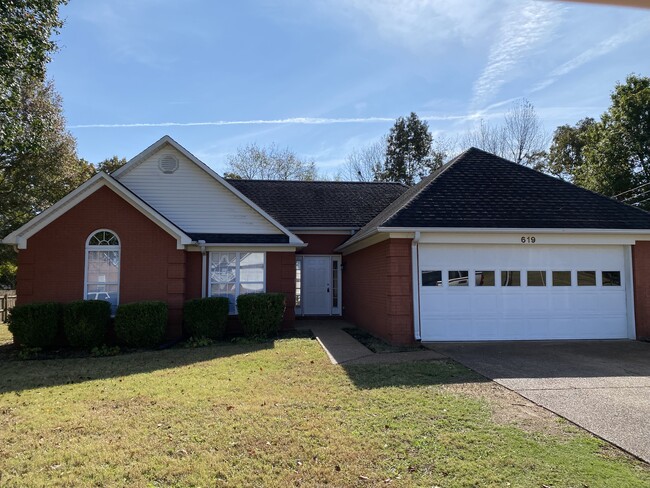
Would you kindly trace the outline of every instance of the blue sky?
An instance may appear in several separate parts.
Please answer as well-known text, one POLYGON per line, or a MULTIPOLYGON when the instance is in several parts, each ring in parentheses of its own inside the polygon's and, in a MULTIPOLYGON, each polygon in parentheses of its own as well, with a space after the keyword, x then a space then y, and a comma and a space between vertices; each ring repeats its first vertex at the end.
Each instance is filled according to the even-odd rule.
POLYGON ((166 133, 220 173, 224 171, 226 156, 249 142, 287 146, 303 157, 314 159, 322 173, 336 175, 349 152, 373 142, 388 131, 394 118, 414 111, 427 120, 434 135, 454 137, 476 124, 479 118, 498 121, 515 98, 526 97, 533 103, 547 131, 587 116, 598 117, 608 106, 611 89, 631 72, 650 77, 650 10, 528 0, 268 0, 227 2, 203 0, 73 0, 60 11, 66 22, 59 38, 60 46, 48 70, 63 98, 68 127, 77 139, 79 155, 95 163, 113 155, 130 158, 166 133))

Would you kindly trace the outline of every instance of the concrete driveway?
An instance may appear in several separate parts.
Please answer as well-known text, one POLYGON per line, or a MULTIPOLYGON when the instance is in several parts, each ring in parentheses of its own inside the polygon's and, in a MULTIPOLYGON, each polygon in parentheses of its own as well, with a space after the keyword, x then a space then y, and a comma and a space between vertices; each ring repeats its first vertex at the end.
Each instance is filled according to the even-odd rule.
POLYGON ((562 416, 650 463, 650 344, 633 341, 566 341, 562 342, 521 342, 429 344, 431 348, 440 352, 532 401, 562 416))

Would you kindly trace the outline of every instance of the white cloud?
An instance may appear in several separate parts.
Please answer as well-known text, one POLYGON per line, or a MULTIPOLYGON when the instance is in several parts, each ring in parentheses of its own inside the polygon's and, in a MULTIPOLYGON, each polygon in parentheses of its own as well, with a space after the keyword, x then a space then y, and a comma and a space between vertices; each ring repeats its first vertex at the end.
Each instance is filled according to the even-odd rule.
POLYGON ((498 10, 494 7, 500 3, 494 0, 331 0, 327 3, 334 6, 335 10, 329 10, 343 15, 365 32, 368 28, 358 20, 365 18, 375 29, 379 35, 391 41, 395 41, 415 49, 435 47, 440 41, 449 40, 465 42, 478 38, 489 29, 498 17, 498 10))
POLYGON ((553 70, 548 77, 536 85, 530 92, 540 91, 554 83, 560 78, 583 65, 617 50, 624 45, 650 35, 650 18, 645 18, 613 35, 591 48, 586 50, 553 70))
POLYGON ((551 38, 552 33, 561 21, 564 8, 555 3, 527 0, 526 2, 513 4, 505 11, 495 43, 491 46, 487 64, 478 80, 474 84, 472 107, 480 107, 493 98, 504 84, 516 77, 518 64, 551 38))

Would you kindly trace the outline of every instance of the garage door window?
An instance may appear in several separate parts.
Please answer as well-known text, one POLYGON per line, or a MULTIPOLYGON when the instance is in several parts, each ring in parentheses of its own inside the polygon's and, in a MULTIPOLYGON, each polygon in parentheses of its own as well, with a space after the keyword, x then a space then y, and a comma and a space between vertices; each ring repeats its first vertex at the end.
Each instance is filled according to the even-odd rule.
POLYGON ((571 275, 571 271, 553 271, 552 276, 553 274, 553 286, 571 286, 572 284, 571 275))
POLYGON ((602 286, 621 286, 621 276, 620 271, 602 271, 602 286))
POLYGON ((422 271, 422 286, 432 287, 442 286, 442 271, 438 270, 433 271, 422 271))
POLYGON ((546 271, 527 271, 527 286, 535 286, 546 287, 546 271))
POLYGON ((595 271, 578 271, 577 274, 578 286, 596 286, 596 275, 595 271))
POLYGON ((449 286, 468 286, 468 281, 469 271, 449 271, 449 277, 448 282, 449 286))
POLYGON ((501 285, 505 287, 508 286, 520 286, 520 271, 501 271, 501 285))
POLYGON ((475 271, 475 282, 476 286, 488 286, 492 287, 495 286, 495 271, 475 271))

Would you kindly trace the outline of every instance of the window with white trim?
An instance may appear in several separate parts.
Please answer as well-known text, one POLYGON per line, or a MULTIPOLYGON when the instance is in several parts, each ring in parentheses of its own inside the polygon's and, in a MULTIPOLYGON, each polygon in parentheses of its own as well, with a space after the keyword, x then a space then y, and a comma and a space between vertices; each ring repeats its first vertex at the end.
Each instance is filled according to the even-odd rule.
POLYGON ((240 294, 261 293, 265 291, 265 254, 261 252, 210 252, 210 297, 228 297, 230 303, 229 314, 237 314, 236 303, 237 298, 240 294))
POLYGON ((89 300, 107 300, 111 305, 112 314, 114 314, 119 303, 120 254, 120 242, 118 236, 111 230, 99 230, 90 235, 86 243, 85 281, 84 288, 84 299, 89 300))

